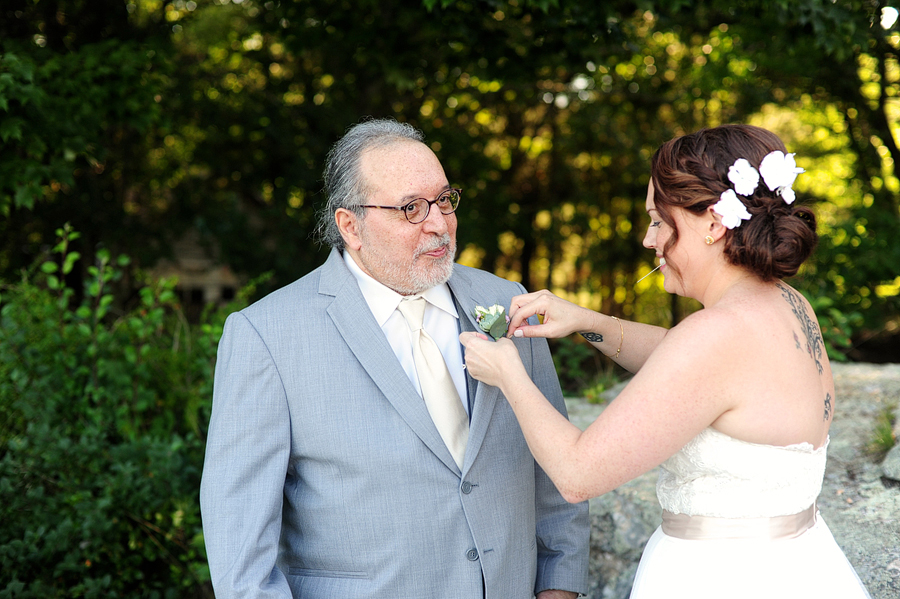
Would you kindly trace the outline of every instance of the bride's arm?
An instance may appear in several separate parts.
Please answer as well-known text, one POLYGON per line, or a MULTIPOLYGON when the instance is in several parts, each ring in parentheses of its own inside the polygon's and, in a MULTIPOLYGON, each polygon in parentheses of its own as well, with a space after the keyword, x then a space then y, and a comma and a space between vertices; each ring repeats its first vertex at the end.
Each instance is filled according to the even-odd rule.
POLYGON ((510 336, 559 338, 578 332, 602 353, 630 372, 637 372, 666 335, 668 329, 656 326, 623 320, 584 308, 562 299, 545 290, 518 296, 511 301, 509 332, 510 336), (530 325, 526 319, 539 314, 542 318, 542 324, 530 325))
POLYGON ((464 333, 460 338, 466 348, 466 365, 473 377, 500 388, 514 411, 533 455, 567 501, 578 502, 605 493, 659 465, 731 407, 729 394, 723 392, 722 367, 715 355, 723 346, 693 324, 686 326, 687 320, 670 332, 623 391, 583 433, 553 408, 526 374, 513 343, 506 338, 494 343, 472 333, 464 333))

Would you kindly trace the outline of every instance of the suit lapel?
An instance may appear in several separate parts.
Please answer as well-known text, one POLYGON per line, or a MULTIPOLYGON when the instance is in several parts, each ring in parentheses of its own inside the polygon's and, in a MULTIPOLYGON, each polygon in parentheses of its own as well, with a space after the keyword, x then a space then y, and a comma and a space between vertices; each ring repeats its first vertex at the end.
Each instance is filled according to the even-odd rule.
POLYGON ((355 280, 344 263, 341 254, 334 249, 325 264, 320 280, 319 293, 332 296, 334 300, 326 310, 342 338, 371 379, 407 424, 442 462, 455 471, 459 470, 440 436, 423 401, 397 360, 390 345, 371 312, 355 280))
MULTIPOLYGON (((466 375, 467 384, 471 400, 470 405, 470 429, 465 458, 464 471, 471 464, 478 453, 484 441, 495 405, 500 395, 499 389, 482 383, 473 379, 467 370, 466 375)), ((465 332, 481 332, 474 319, 474 311, 475 305, 483 305, 487 298, 478 300, 473 297, 473 285, 466 272, 456 267, 453 275, 448 283, 457 305, 460 316, 460 329, 465 332)))
MULTIPOLYGON (((468 406, 468 411, 470 423, 474 412, 474 400, 477 389, 477 381, 465 371, 466 389, 467 393, 466 402, 468 406)), ((469 320, 462 316, 458 320, 458 329, 459 333, 466 332, 472 332, 475 330, 469 320)), ((455 297, 453 299, 458 314, 463 315, 463 307, 455 297)), ((464 357, 464 349, 461 345, 462 353, 464 357)))

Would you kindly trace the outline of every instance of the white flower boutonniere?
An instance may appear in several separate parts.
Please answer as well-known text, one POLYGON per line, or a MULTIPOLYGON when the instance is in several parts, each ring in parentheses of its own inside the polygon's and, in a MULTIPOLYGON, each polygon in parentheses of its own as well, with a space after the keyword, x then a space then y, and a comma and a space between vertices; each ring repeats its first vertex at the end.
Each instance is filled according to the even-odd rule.
POLYGON ((481 329, 495 340, 497 340, 506 335, 508 328, 509 318, 505 313, 505 309, 501 306, 496 304, 486 308, 476 305, 474 312, 476 321, 481 329))
POLYGON ((742 220, 749 220, 751 215, 732 189, 728 189, 721 194, 720 199, 713 207, 714 211, 722 216, 722 225, 729 229, 732 229, 740 225, 742 220))
POLYGON ((796 166, 794 153, 785 154, 780 151, 774 151, 764 157, 758 170, 770 191, 774 191, 783 198, 786 203, 791 204, 795 199, 795 194, 791 187, 798 174, 803 173, 804 169, 796 166))
POLYGON ((745 196, 751 196, 757 188, 760 177, 759 173, 746 159, 740 158, 729 168, 728 175, 729 180, 733 183, 736 193, 745 196))

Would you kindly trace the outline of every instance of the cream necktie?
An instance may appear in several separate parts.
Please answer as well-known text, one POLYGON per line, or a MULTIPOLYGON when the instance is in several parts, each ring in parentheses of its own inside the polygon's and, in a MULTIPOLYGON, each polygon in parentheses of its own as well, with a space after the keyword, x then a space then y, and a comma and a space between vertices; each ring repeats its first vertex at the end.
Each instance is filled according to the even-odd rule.
POLYGON ((405 319, 413 335, 412 345, 414 362, 425 404, 441 436, 458 466, 462 469, 464 455, 469 432, 467 415, 438 346, 423 328, 423 321, 426 301, 423 297, 400 301, 397 309, 405 319))

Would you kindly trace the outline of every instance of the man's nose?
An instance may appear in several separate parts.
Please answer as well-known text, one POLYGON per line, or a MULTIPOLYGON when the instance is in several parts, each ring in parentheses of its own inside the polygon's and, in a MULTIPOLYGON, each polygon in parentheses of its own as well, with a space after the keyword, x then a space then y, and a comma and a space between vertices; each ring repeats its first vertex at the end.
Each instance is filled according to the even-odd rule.
POLYGON ((430 206, 428 214, 426 218, 422 223, 423 229, 429 232, 440 234, 446 233, 449 229, 448 218, 454 218, 454 214, 444 215, 438 208, 436 204, 430 206))

